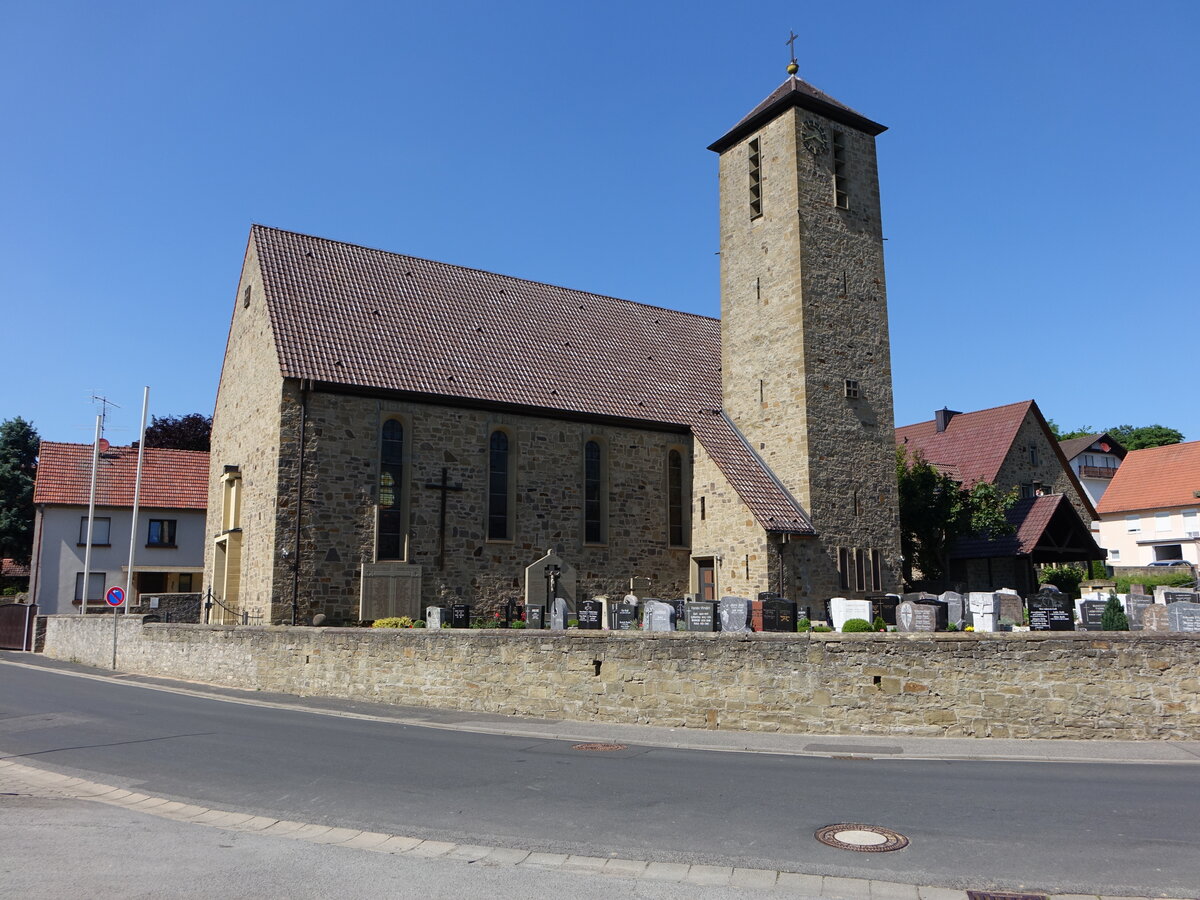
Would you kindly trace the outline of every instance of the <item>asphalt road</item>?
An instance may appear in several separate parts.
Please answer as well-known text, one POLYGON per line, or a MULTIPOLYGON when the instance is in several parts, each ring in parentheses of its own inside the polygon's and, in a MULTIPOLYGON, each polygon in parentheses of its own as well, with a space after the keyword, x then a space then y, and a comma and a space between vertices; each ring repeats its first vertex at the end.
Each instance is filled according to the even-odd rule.
POLYGON ((977 889, 1036 889, 1052 893, 1194 896, 1199 882, 1200 766, 958 761, 851 760, 636 747, 613 753, 581 752, 562 742, 441 730, 229 703, 0 664, 0 755, 146 793, 251 814, 439 839, 567 853, 740 866, 977 889), (877 824, 899 831, 911 840, 907 849, 885 854, 847 852, 816 843, 813 831, 836 822, 877 824))

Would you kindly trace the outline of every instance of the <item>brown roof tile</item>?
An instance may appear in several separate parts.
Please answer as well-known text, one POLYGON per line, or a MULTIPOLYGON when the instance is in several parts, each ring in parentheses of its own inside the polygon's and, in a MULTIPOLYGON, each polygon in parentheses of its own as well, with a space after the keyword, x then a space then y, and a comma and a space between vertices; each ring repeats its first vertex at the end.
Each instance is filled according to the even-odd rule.
POLYGON ((943 470, 953 469, 964 486, 993 482, 1008 453, 1022 423, 1033 405, 1033 401, 1025 401, 989 409, 953 415, 944 432, 937 433, 935 420, 895 428, 895 438, 898 446, 904 446, 911 455, 919 451, 926 461, 943 470))
POLYGON ((1190 442, 1131 451, 1127 454, 1098 504, 1098 510, 1102 515, 1126 511, 1200 506, 1200 442, 1190 442))
POLYGON ((1016 529, 1013 534, 990 539, 978 537, 964 538, 955 542, 950 554, 953 559, 973 559, 1029 556, 1033 553, 1056 514, 1070 517, 1076 532, 1074 539, 1079 541, 1088 549, 1094 551, 1096 560, 1104 557, 1095 541, 1064 494, 1051 494, 1018 500, 1006 513, 1006 519, 1016 529))
MULTIPOLYGON (((209 453, 147 447, 145 451, 139 504, 146 508, 206 509, 208 495, 209 453)), ((59 443, 43 441, 40 446, 34 496, 35 504, 87 505, 89 501, 93 448, 91 444, 59 443)), ((138 452, 136 447, 111 447, 101 453, 98 464, 96 502, 99 507, 132 507, 135 484, 138 452)))
POLYGON ((1099 441, 1103 441, 1108 444, 1110 448, 1107 452, 1111 452, 1123 459, 1126 453, 1122 445, 1106 433, 1096 433, 1089 435, 1060 441, 1059 446, 1065 458, 1070 461, 1099 441))
POLYGON ((507 404, 571 415, 600 416, 692 430, 767 531, 813 533, 803 511, 727 424, 714 423, 713 410, 721 407, 720 321, 707 317, 256 225, 250 231, 263 273, 268 309, 283 375, 344 386, 395 391, 420 397, 507 404))
POLYGON ((14 577, 18 578, 30 576, 30 567, 28 563, 20 563, 13 559, 5 558, 0 560, 0 577, 14 577))

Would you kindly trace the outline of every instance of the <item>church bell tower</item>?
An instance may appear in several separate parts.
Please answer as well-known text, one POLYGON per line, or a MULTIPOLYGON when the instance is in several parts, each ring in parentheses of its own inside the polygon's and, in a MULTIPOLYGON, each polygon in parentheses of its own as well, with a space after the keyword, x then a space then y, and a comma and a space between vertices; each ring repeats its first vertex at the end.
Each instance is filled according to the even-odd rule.
POLYGON ((900 553, 894 457, 893 406, 880 204, 875 138, 886 129, 797 77, 794 58, 786 81, 710 148, 719 154, 722 377, 724 410, 756 453, 810 515, 821 546, 817 558, 831 564, 833 575, 812 580, 844 595, 896 587, 900 553))

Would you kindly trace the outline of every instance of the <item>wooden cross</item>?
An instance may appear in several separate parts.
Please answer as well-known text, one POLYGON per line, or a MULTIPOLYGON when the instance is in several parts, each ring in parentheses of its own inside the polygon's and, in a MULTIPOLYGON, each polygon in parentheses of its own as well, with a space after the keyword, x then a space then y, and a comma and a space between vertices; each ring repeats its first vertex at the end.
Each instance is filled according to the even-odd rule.
POLYGON ((425 484, 424 487, 441 491, 439 523, 439 535, 438 566, 439 570, 444 569, 445 538, 446 528, 447 493, 452 491, 459 492, 465 490, 461 484, 453 485, 448 484, 448 468, 442 467, 441 483, 425 484))

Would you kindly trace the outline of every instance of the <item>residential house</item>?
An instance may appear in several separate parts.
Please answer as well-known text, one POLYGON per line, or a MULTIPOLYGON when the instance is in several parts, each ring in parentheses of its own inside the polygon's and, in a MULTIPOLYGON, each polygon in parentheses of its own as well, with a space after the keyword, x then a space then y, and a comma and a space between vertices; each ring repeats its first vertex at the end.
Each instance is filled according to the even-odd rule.
MULTIPOLYGON (((146 448, 143 463, 131 603, 138 594, 190 592, 201 590, 204 553, 209 453, 146 448)), ((30 578, 31 596, 43 614, 78 612, 84 590, 84 571, 93 452, 92 444, 41 442, 34 494, 35 514, 34 547, 30 578)), ((104 596, 108 586, 126 586, 138 452, 136 447, 107 447, 100 452, 97 470, 95 511, 92 527, 91 575, 87 585, 87 610, 105 609, 104 596)))
POLYGON ((1074 472, 1093 506, 1097 505, 1116 473, 1127 452, 1122 445, 1106 432, 1059 441, 1061 451, 1074 472))
POLYGON ((1100 517, 1099 541, 1108 551, 1109 563, 1115 568, 1139 567, 1181 560, 1195 567, 1200 563, 1200 441, 1129 451, 1098 506, 1100 517))
POLYGON ((1002 492, 1016 491, 1019 499, 1006 514, 1014 533, 994 539, 976 538, 961 540, 951 550, 947 583, 962 590, 985 590, 1007 586, 1026 594, 1036 590, 1039 581, 1036 566, 1070 562, 1082 563, 1105 556, 1090 533, 1090 523, 1096 516, 1095 509, 1062 452, 1037 404, 1031 400, 963 414, 943 407, 928 421, 896 428, 896 444, 912 456, 918 455, 968 488, 979 483, 994 483, 1002 492))

